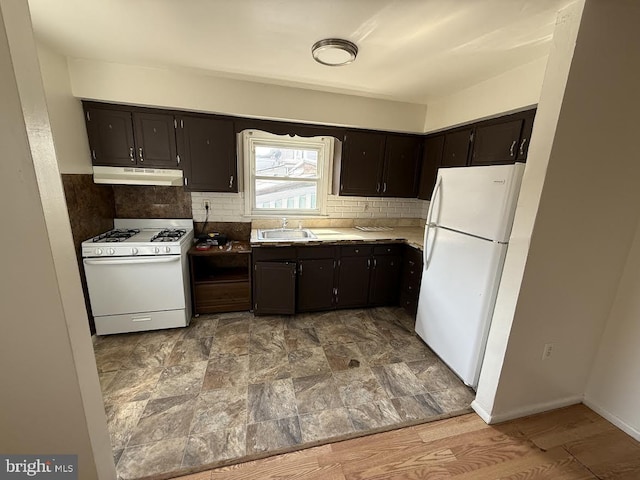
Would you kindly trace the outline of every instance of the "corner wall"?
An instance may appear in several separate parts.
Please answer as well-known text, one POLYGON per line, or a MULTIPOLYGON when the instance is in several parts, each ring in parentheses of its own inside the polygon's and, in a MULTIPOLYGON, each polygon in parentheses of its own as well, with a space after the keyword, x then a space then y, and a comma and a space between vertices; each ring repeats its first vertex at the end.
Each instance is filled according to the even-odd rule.
POLYGON ((3 229, 12 235, 5 235, 0 251, 3 283, 0 292, 0 382, 2 389, 0 424, 0 450, 5 454, 78 454, 78 479, 115 479, 115 471, 100 389, 63 193, 47 112, 34 39, 26 0, 0 0, 0 141, 3 157, 0 191, 3 229))
POLYGON ((640 441, 640 412, 637 407, 640 403, 640 224, 639 222, 620 285, 600 346, 585 395, 584 403, 635 438, 640 441))
POLYGON ((631 0, 608 2, 588 0, 574 3, 560 13, 540 101, 526 170, 474 408, 486 419, 495 422, 581 401, 625 264, 640 212, 640 167, 634 142, 640 99, 637 88, 640 69, 640 34, 635 26, 640 20, 640 6, 631 0), (542 354, 546 343, 553 343, 552 357, 543 361, 542 354))

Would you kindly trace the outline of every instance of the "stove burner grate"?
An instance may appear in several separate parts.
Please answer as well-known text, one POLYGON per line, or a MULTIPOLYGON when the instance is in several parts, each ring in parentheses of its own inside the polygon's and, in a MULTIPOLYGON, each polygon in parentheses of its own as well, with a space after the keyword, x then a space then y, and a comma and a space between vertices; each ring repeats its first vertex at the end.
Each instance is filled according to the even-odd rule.
POLYGON ((164 229, 150 239, 151 242, 173 242, 179 240, 182 236, 186 234, 186 230, 182 229, 164 229))
POLYGON ((97 236, 93 238, 92 242, 97 242, 102 241, 110 243, 117 242, 121 242, 129 238, 138 233, 139 233, 139 229, 115 229, 97 236))

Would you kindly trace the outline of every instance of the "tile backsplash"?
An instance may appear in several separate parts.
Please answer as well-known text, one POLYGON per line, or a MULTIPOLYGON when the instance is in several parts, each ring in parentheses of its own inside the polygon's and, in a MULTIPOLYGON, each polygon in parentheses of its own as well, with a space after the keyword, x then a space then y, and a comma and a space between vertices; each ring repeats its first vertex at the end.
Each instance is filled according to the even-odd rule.
MULTIPOLYGON (((309 226, 313 225, 319 226, 318 222, 327 223, 332 226, 351 226, 354 222, 360 225, 381 224, 392 223, 397 226, 402 219, 426 219, 429 202, 417 199, 369 197, 355 197, 328 195, 327 217, 300 218, 304 225, 309 226)), ((191 196, 193 217, 195 221, 204 221, 206 212, 204 206, 205 200, 210 203, 209 221, 232 222, 262 222, 255 217, 245 216, 245 199, 241 193, 232 194, 226 193, 192 192, 191 196)), ((291 215, 292 219, 299 218, 291 215)))

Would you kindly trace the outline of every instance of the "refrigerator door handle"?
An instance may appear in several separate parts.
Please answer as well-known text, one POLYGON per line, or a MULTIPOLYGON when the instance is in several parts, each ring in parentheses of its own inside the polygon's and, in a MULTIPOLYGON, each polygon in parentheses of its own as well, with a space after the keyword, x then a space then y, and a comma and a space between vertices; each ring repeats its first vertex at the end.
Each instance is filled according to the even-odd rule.
POLYGON ((425 231, 423 253, 423 258, 424 270, 428 269, 428 260, 430 257, 428 254, 428 245, 429 233, 431 225, 431 220, 433 212, 433 209, 437 195, 441 186, 442 181, 442 177, 439 176, 431 198, 426 222, 425 231))

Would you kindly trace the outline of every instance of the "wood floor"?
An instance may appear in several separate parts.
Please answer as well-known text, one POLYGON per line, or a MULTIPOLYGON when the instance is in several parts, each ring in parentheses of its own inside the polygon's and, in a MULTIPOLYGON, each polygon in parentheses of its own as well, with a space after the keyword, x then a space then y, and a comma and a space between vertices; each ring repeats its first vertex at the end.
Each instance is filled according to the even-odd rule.
POLYGON ((605 479, 610 480, 640 480, 640 444, 582 404, 569 407, 493 426, 486 425, 475 413, 468 415, 322 446, 182 477, 181 480, 256 480, 279 479, 332 480, 384 479, 465 480, 490 480, 497 479, 530 480, 538 479, 569 480, 605 479))

